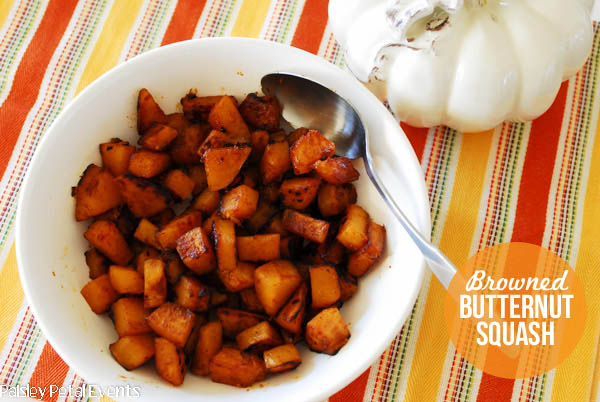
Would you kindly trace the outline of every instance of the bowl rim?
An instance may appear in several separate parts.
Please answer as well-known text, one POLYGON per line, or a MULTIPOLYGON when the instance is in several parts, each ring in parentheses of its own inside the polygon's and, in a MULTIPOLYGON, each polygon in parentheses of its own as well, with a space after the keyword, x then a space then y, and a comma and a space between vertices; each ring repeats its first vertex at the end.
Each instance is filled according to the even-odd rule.
MULTIPOLYGON (((47 340, 69 367, 88 381, 93 381, 95 377, 93 372, 78 365, 76 361, 72 360, 70 354, 65 352, 48 328, 45 319, 38 318, 38 310, 31 296, 34 290, 29 282, 23 279, 28 277, 23 263, 24 259, 21 239, 24 231, 23 224, 23 207, 26 191, 30 185, 30 181, 44 146, 50 137, 56 136, 54 128, 78 104, 80 99, 84 98, 91 92, 121 70, 132 64, 141 63, 168 49, 179 47, 184 48, 198 42, 227 42, 254 43, 261 46, 290 50, 301 54, 312 59, 315 63, 326 64, 331 70, 337 70, 336 74, 344 75, 355 81, 354 88, 364 96, 373 98, 377 103, 379 108, 385 110, 385 118, 392 119, 399 124, 380 101, 359 81, 347 71, 319 56, 301 49, 289 45, 256 38, 232 37, 214 37, 210 38, 196 38, 178 42, 154 48, 116 65, 102 74, 68 102, 42 136, 32 157, 19 192, 17 207, 15 235, 15 246, 17 265, 21 284, 26 299, 36 321, 47 340)), ((424 281, 426 266, 425 259, 421 257, 421 263, 415 267, 417 279, 409 297, 411 301, 399 314, 394 330, 384 336, 373 350, 377 353, 375 359, 365 359, 360 364, 356 364, 350 374, 336 381, 328 381, 329 386, 324 386, 319 390, 313 392, 303 400, 321 400, 326 399, 352 382, 374 363, 377 359, 390 345, 392 341, 399 333, 412 309, 424 281)), ((421 198, 426 204, 425 213, 420 217, 420 222, 415 222, 415 226, 420 229, 426 239, 430 240, 431 222, 429 211, 429 200, 423 178, 423 183, 420 194, 416 194, 415 198, 421 198)), ((399 130, 403 135, 399 140, 407 145, 412 156, 410 163, 414 165, 422 178, 423 174, 417 157, 403 129, 399 126, 399 130)))

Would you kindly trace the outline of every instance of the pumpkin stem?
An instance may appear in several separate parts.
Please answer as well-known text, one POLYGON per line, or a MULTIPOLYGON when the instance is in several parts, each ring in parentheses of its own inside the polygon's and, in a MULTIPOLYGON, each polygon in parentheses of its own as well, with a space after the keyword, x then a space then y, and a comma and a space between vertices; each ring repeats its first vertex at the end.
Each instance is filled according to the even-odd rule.
POLYGON ((386 12, 388 22, 399 39, 405 39, 407 31, 417 21, 433 14, 437 10, 442 10, 450 14, 453 14, 463 7, 463 1, 472 2, 487 2, 487 0, 391 0, 388 5, 386 12))

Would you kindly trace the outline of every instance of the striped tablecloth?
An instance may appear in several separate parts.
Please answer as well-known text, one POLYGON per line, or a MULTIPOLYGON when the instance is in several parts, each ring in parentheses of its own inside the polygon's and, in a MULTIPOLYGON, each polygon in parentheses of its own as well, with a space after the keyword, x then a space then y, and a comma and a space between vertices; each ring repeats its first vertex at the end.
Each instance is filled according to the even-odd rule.
MULTIPOLYGON (((482 247, 511 240, 539 244, 559 254, 576 269, 585 286, 588 299, 588 323, 583 338, 574 353, 556 369, 538 377, 516 381, 501 379, 482 373, 457 355, 442 326, 444 288, 428 273, 409 320, 385 353, 353 383, 329 399, 333 401, 560 401, 579 402, 599 399, 600 360, 598 356, 600 325, 600 139, 598 132, 600 103, 599 60, 600 33, 596 34, 592 57, 578 75, 563 85, 551 110, 531 124, 505 124, 487 132, 466 135, 446 128, 420 129, 404 127, 421 161, 431 202, 432 239, 458 265, 482 247)), ((289 44, 319 55, 341 66, 344 60, 327 24, 327 0, 0 0, 0 381, 6 385, 80 385, 86 382, 65 364, 46 341, 29 309, 19 282, 14 245, 16 202, 24 175, 41 136, 70 99, 106 70, 151 48, 186 39, 216 36, 248 36, 289 44)))

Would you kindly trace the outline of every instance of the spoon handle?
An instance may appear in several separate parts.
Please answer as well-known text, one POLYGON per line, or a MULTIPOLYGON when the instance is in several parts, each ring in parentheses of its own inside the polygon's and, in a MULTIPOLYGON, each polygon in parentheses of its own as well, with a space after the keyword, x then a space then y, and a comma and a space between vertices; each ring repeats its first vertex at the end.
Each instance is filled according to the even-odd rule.
POLYGON ((456 273, 457 269, 454 265, 441 251, 425 238, 422 235, 408 219, 390 194, 383 182, 372 168, 372 159, 368 147, 365 153, 365 165, 366 171, 372 182, 397 219, 420 250, 425 258, 431 270, 446 289, 448 289, 449 283, 456 273))

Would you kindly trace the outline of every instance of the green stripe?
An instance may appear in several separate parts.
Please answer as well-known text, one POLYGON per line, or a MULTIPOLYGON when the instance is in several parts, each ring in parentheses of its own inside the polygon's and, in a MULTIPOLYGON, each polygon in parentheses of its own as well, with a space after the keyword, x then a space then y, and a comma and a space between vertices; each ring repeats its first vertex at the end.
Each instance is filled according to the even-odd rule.
POLYGON ((157 43, 158 27, 162 26, 165 19, 166 13, 170 6, 172 0, 168 0, 165 2, 161 1, 158 7, 157 16, 151 20, 146 34, 140 47, 140 53, 142 53, 153 48, 157 47, 161 43, 157 43))
POLYGON ((297 0, 287 1, 285 2, 284 9, 281 14, 281 19, 279 24, 279 28, 275 34, 274 41, 282 43, 286 42, 290 29, 291 23, 295 14, 297 10, 297 0))

